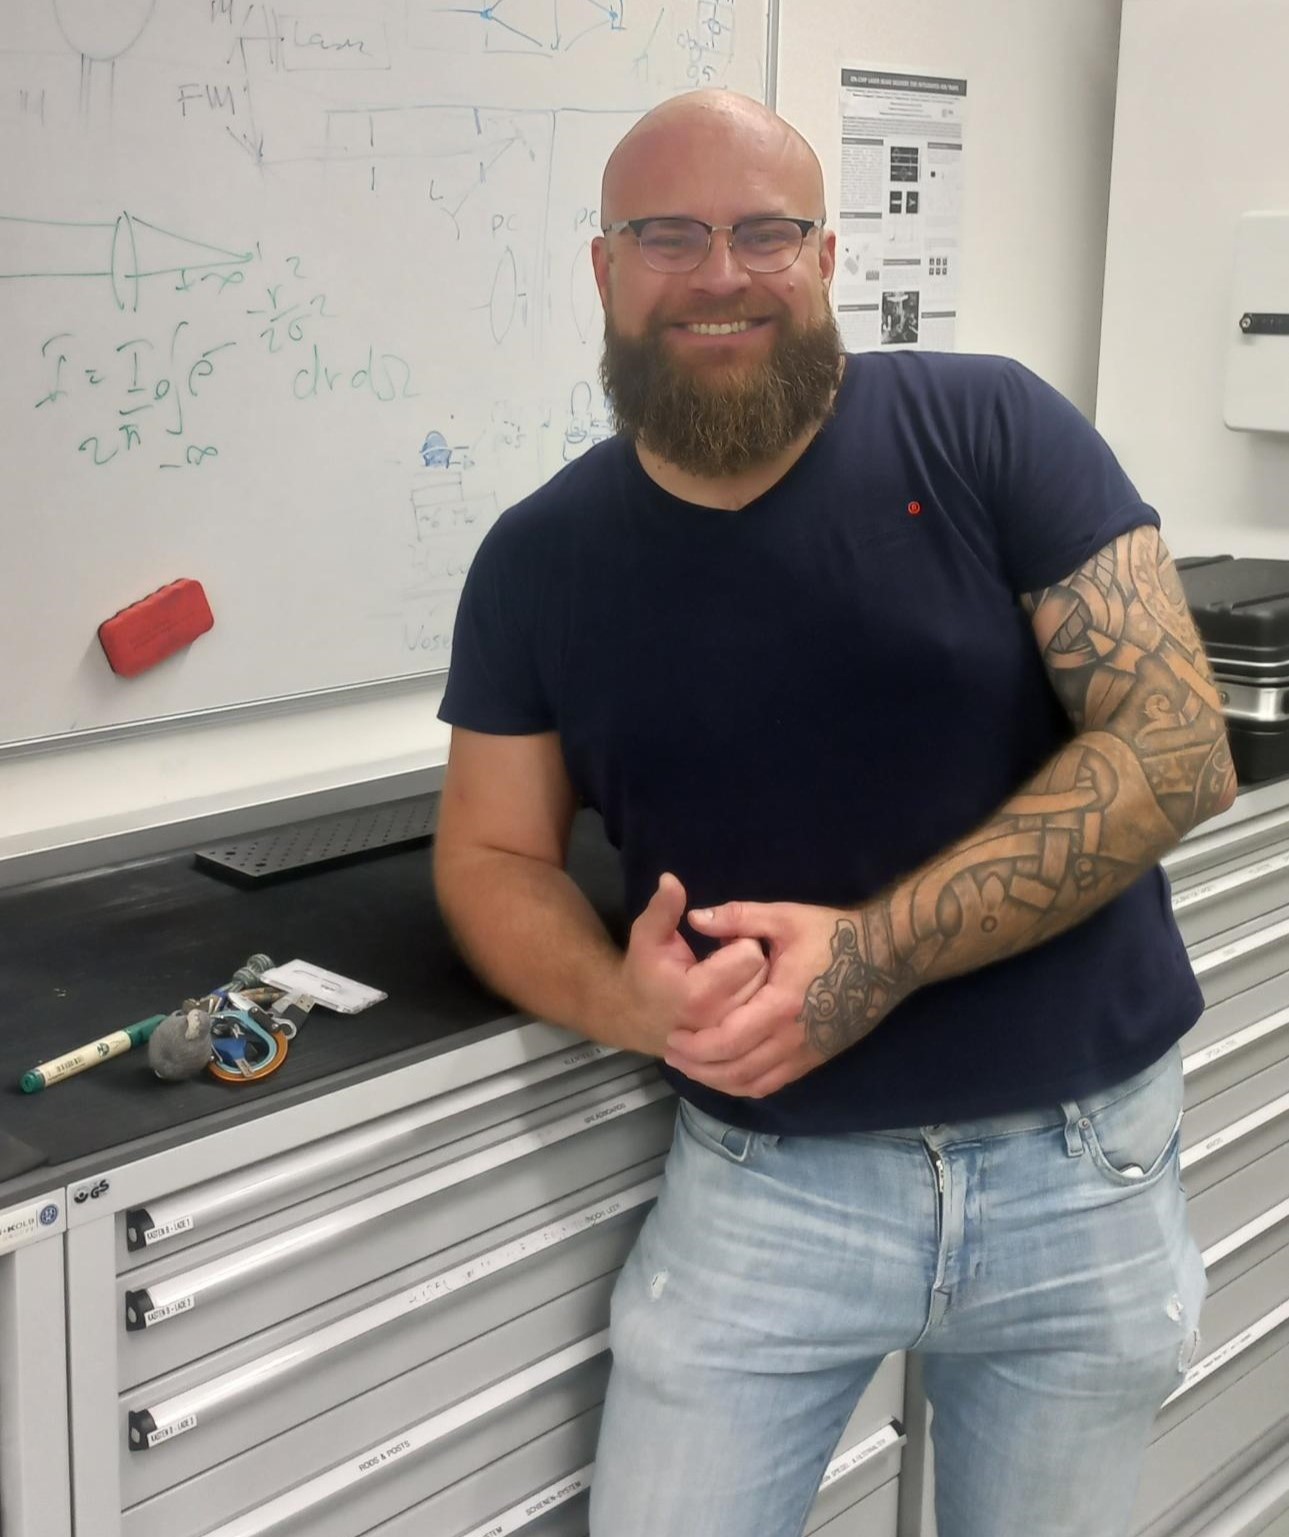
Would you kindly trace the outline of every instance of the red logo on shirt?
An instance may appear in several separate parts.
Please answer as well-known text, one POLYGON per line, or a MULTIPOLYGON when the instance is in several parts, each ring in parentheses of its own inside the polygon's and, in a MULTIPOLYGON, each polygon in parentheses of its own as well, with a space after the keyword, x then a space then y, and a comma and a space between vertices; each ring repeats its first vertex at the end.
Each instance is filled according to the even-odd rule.
POLYGON ((918 500, 913 500, 907 503, 907 511, 910 516, 918 516, 922 511, 922 505, 918 500))

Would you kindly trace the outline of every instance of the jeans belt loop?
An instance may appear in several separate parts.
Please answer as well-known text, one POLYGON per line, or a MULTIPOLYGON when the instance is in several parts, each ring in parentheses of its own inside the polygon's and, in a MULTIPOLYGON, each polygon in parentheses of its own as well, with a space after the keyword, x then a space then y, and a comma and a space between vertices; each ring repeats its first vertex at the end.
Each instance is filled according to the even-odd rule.
POLYGON ((1062 1102, 1060 1107, 1065 1116, 1064 1135, 1068 1155, 1072 1157, 1079 1156, 1084 1152, 1084 1145, 1080 1127, 1082 1113, 1076 1102, 1062 1102))

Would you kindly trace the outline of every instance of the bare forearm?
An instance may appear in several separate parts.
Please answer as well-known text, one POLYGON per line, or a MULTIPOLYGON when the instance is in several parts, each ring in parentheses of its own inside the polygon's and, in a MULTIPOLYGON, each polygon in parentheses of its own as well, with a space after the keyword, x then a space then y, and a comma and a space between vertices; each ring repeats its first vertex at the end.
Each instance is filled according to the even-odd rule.
POLYGON ((917 987, 965 973, 1036 946, 1085 919, 1146 872, 1179 837, 1173 824, 1163 815, 1131 750, 1108 733, 1087 733, 1064 749, 986 824, 874 900, 838 921, 832 940, 832 966, 809 988, 803 1018, 815 1045, 831 1054, 858 1038, 917 987))
POLYGON ((587 899, 566 872, 542 860, 496 850, 472 850, 436 860, 436 883, 439 905, 460 949, 475 971, 492 989, 525 1011, 599 1041, 631 1050, 633 1033, 622 1002, 621 953, 587 899))

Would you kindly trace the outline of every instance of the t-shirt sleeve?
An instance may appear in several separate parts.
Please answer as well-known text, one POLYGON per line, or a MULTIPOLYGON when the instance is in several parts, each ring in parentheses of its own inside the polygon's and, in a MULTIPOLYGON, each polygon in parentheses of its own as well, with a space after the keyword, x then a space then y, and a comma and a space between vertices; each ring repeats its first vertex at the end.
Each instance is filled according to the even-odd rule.
POLYGON ((525 582, 516 577, 524 569, 513 548, 514 528, 505 516, 483 540, 468 572, 456 617, 447 683, 437 716, 452 725, 483 733, 502 735, 534 734, 554 729, 554 715, 541 680, 537 661, 536 606, 531 568, 525 582))
POLYGON ((986 462, 986 492, 999 532, 1006 567, 1016 594, 1030 593, 1059 580, 1083 565, 1098 550, 1137 526, 1159 526, 1158 513, 1143 501, 1102 436, 1070 402, 1021 364, 1008 360, 999 373, 986 462))

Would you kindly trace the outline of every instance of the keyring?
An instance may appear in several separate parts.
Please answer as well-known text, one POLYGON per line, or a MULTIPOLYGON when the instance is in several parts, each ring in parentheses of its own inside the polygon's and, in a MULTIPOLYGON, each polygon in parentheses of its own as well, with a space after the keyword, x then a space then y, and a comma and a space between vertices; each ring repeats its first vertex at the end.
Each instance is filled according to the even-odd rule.
POLYGON ((288 1041, 284 1034, 264 1030, 245 1010, 225 1009, 213 1015, 211 1044, 213 1055, 207 1070, 220 1082, 244 1085, 268 1076, 280 1068, 288 1053, 288 1041), (247 1041, 253 1036, 263 1049, 263 1054, 252 1060, 242 1050, 234 1054, 230 1049, 221 1057, 221 1045, 230 1040, 247 1041), (218 1029, 221 1024, 227 1028, 223 1033, 218 1029))

